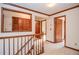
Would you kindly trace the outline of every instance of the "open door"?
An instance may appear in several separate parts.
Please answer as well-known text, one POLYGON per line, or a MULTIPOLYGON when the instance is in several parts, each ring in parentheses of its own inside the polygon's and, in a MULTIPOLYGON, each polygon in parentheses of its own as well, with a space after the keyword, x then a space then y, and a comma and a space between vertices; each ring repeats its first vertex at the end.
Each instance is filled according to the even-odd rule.
POLYGON ((41 35, 41 21, 36 21, 35 26, 35 32, 36 36, 34 37, 38 38, 41 38, 40 33, 41 35))
POLYGON ((62 42, 62 19, 55 19, 55 41, 56 43, 61 42, 62 42))

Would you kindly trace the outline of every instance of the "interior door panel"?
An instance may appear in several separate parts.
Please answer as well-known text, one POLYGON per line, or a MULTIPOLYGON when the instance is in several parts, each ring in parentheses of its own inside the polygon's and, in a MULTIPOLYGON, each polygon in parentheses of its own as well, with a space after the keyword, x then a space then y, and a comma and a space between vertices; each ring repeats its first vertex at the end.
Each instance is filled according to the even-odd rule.
POLYGON ((56 19, 55 22, 55 42, 62 42, 62 19, 56 19))

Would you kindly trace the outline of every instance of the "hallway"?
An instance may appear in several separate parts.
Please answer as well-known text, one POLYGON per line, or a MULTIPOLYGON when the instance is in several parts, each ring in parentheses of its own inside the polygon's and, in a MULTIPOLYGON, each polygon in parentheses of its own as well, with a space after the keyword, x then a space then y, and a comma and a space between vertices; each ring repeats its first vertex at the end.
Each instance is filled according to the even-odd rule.
MULTIPOLYGON (((47 4, 50 5, 50 3, 33 3, 29 4, 25 3, 0 3, 0 55, 79 55, 79 27, 77 27, 79 23, 79 3, 55 3, 55 6, 49 7, 48 8, 47 4), (64 48, 64 44, 69 47, 71 47, 70 48, 65 47, 64 48), (72 48, 74 48, 74 51, 73 49, 69 49, 72 48), (61 41, 65 40, 64 41, 64 42, 61 41), (49 40, 47 41, 44 40, 49 40)), ((53 4, 52 2, 51 4, 53 4)))
POLYGON ((64 45, 61 43, 51 44, 53 43, 47 42, 45 44, 45 51, 43 52, 46 52, 41 55, 79 55, 79 52, 68 48, 64 48, 64 45))

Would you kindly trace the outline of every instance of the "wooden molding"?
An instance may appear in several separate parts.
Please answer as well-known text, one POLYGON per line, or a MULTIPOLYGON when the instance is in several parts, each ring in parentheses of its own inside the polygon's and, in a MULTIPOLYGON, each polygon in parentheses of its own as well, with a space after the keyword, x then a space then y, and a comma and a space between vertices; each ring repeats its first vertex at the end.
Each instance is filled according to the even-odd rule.
POLYGON ((48 16, 50 16, 55 15, 59 13, 63 12, 74 9, 74 8, 78 8, 79 6, 79 5, 76 5, 76 6, 69 8, 62 10, 58 12, 54 13, 48 16))
POLYGON ((59 13, 63 12, 74 9, 74 8, 78 8, 79 6, 79 5, 74 6, 60 11, 52 14, 48 14, 37 11, 24 7, 17 5, 10 3, 2 3, 5 4, 9 5, 20 8, 27 10, 38 13, 49 16, 55 15, 59 13))
POLYGON ((3 8, 1 6, 1 32, 5 31, 4 30, 4 17, 3 12, 3 8))
POLYGON ((49 14, 44 13, 37 11, 24 7, 17 5, 10 3, 2 3, 5 4, 9 5, 20 8, 27 10, 38 13, 49 16, 49 14))
POLYGON ((14 12, 21 13, 31 15, 32 15, 32 14, 25 12, 15 10, 2 7, 4 11, 5 10, 14 12))
POLYGON ((21 37, 28 36, 34 36, 36 34, 30 34, 28 35, 22 35, 10 36, 0 37, 0 39, 4 39, 11 38, 21 37))
POLYGON ((56 43, 48 40, 47 40, 45 41, 52 43, 56 43))
POLYGON ((67 48, 74 50, 79 52, 79 49, 76 49, 71 47, 65 46, 67 48))

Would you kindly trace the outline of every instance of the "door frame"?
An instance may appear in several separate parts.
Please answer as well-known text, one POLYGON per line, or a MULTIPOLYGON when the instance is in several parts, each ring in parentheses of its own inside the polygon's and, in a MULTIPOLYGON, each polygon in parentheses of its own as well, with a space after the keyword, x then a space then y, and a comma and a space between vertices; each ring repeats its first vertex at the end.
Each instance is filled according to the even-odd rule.
POLYGON ((55 20, 58 18, 64 17, 65 18, 64 25, 64 46, 66 46, 66 15, 62 15, 64 16, 60 16, 54 17, 54 43, 56 43, 56 39, 55 36, 56 38, 55 31, 56 27, 55 24, 55 20))
MULTIPOLYGON (((40 36, 41 34, 42 30, 41 32, 42 28, 41 25, 41 21, 37 20, 35 20, 35 34, 36 36, 40 36), (40 22, 40 33, 38 34, 36 34, 36 22, 40 22)), ((42 37, 40 37, 40 38, 41 38, 42 37)))
POLYGON ((42 27, 42 22, 46 21, 45 22, 45 25, 46 29, 45 27, 46 33, 45 32, 46 38, 47 41, 47 19, 43 20, 40 20, 42 21, 39 20, 35 20, 35 23, 37 21, 41 21, 39 22, 41 22, 40 26, 41 24, 41 33, 39 34, 42 34, 42 27))

